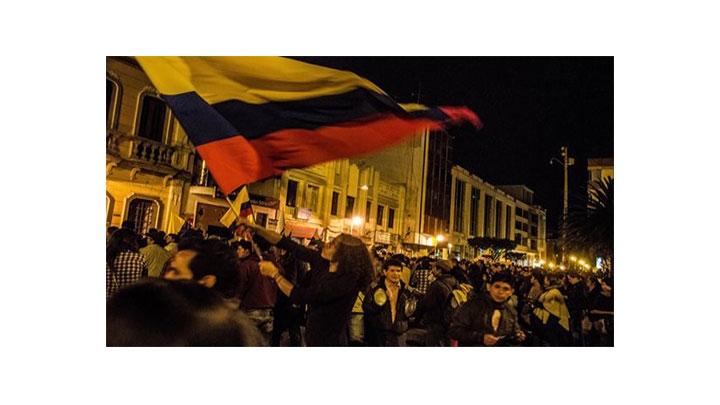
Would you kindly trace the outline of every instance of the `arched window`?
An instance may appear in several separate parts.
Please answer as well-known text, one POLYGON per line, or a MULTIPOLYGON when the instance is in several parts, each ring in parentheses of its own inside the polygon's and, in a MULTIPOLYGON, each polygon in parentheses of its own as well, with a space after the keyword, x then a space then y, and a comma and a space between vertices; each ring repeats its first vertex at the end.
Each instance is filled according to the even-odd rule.
POLYGON ((144 94, 141 98, 141 103, 136 134, 141 137, 158 142, 163 142, 166 125, 166 121, 168 117, 168 109, 166 103, 158 97, 148 94, 144 94))
POLYGON ((133 198, 129 203, 127 207, 126 220, 132 222, 134 231, 139 234, 144 234, 151 228, 157 228, 159 216, 160 208, 158 201, 144 198, 133 198))

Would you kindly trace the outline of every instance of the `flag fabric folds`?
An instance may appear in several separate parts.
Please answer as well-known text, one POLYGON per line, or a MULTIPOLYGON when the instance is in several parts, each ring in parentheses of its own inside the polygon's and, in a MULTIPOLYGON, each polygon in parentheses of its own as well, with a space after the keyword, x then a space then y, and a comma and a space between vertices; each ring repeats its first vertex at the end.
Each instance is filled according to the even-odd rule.
POLYGON ((238 193, 230 209, 220 218, 220 223, 234 231, 234 224, 238 213, 241 218, 247 218, 250 222, 254 223, 254 218, 252 214, 252 207, 251 207, 249 195, 247 187, 243 187, 238 193))
POLYGON ((222 192, 226 195, 243 185, 281 174, 285 169, 305 167, 332 160, 362 155, 408 139, 426 129, 435 130, 461 122, 469 122, 479 128, 483 125, 473 112, 463 107, 428 107, 416 104, 399 105, 371 82, 351 72, 333 69, 281 57, 135 57, 169 106, 203 159, 222 192))
POLYGON ((171 213, 169 218, 167 230, 167 234, 179 234, 187 221, 181 217, 177 214, 171 213))

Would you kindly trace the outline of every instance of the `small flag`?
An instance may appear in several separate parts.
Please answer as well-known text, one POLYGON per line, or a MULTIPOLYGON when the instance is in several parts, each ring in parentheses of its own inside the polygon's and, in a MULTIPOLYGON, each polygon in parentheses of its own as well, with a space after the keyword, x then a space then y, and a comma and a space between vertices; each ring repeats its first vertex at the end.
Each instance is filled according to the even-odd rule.
POLYGON ((307 167, 323 162, 366 154, 406 140, 427 130, 438 130, 452 124, 470 122, 479 129, 482 125, 476 114, 464 107, 429 107, 417 104, 399 105, 373 83, 353 73, 280 57, 138 57, 136 59, 169 106, 203 159, 222 192, 227 195, 240 186, 280 174, 286 169, 307 167))
POLYGON ((171 213, 168 223, 167 232, 169 234, 180 234, 183 227, 186 223, 185 219, 176 214, 171 213))
POLYGON ((238 193, 235 199, 232 203, 232 207, 224 214, 220 220, 220 223, 229 228, 233 226, 237 217, 238 212, 241 218, 247 218, 252 223, 254 223, 254 219, 252 215, 252 208, 251 208, 249 195, 246 185, 238 193))

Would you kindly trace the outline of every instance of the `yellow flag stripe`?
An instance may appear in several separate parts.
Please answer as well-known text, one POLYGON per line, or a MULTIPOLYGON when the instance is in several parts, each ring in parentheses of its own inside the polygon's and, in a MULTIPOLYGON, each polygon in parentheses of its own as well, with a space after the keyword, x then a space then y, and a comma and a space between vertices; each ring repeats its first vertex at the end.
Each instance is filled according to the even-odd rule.
POLYGON ((159 92, 165 95, 176 95, 194 91, 210 104, 218 103, 229 100, 238 100, 252 104, 301 100, 324 96, 342 94, 360 88, 365 88, 374 92, 385 95, 383 91, 371 82, 351 72, 333 69, 281 57, 188 57, 166 56, 137 56, 136 58, 159 92))

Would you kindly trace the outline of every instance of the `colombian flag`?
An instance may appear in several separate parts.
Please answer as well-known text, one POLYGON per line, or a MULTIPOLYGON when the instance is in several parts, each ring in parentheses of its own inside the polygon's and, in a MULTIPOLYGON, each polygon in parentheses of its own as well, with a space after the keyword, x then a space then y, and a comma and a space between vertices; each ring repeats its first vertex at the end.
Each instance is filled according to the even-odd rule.
POLYGON ((410 138, 425 129, 438 130, 450 124, 468 121, 479 128, 483 125, 473 112, 463 107, 428 107, 416 104, 399 105, 371 82, 351 72, 333 69, 281 57, 135 57, 169 106, 203 159, 222 192, 227 195, 240 186, 281 174, 285 169, 306 167, 323 162, 366 154, 410 138))

